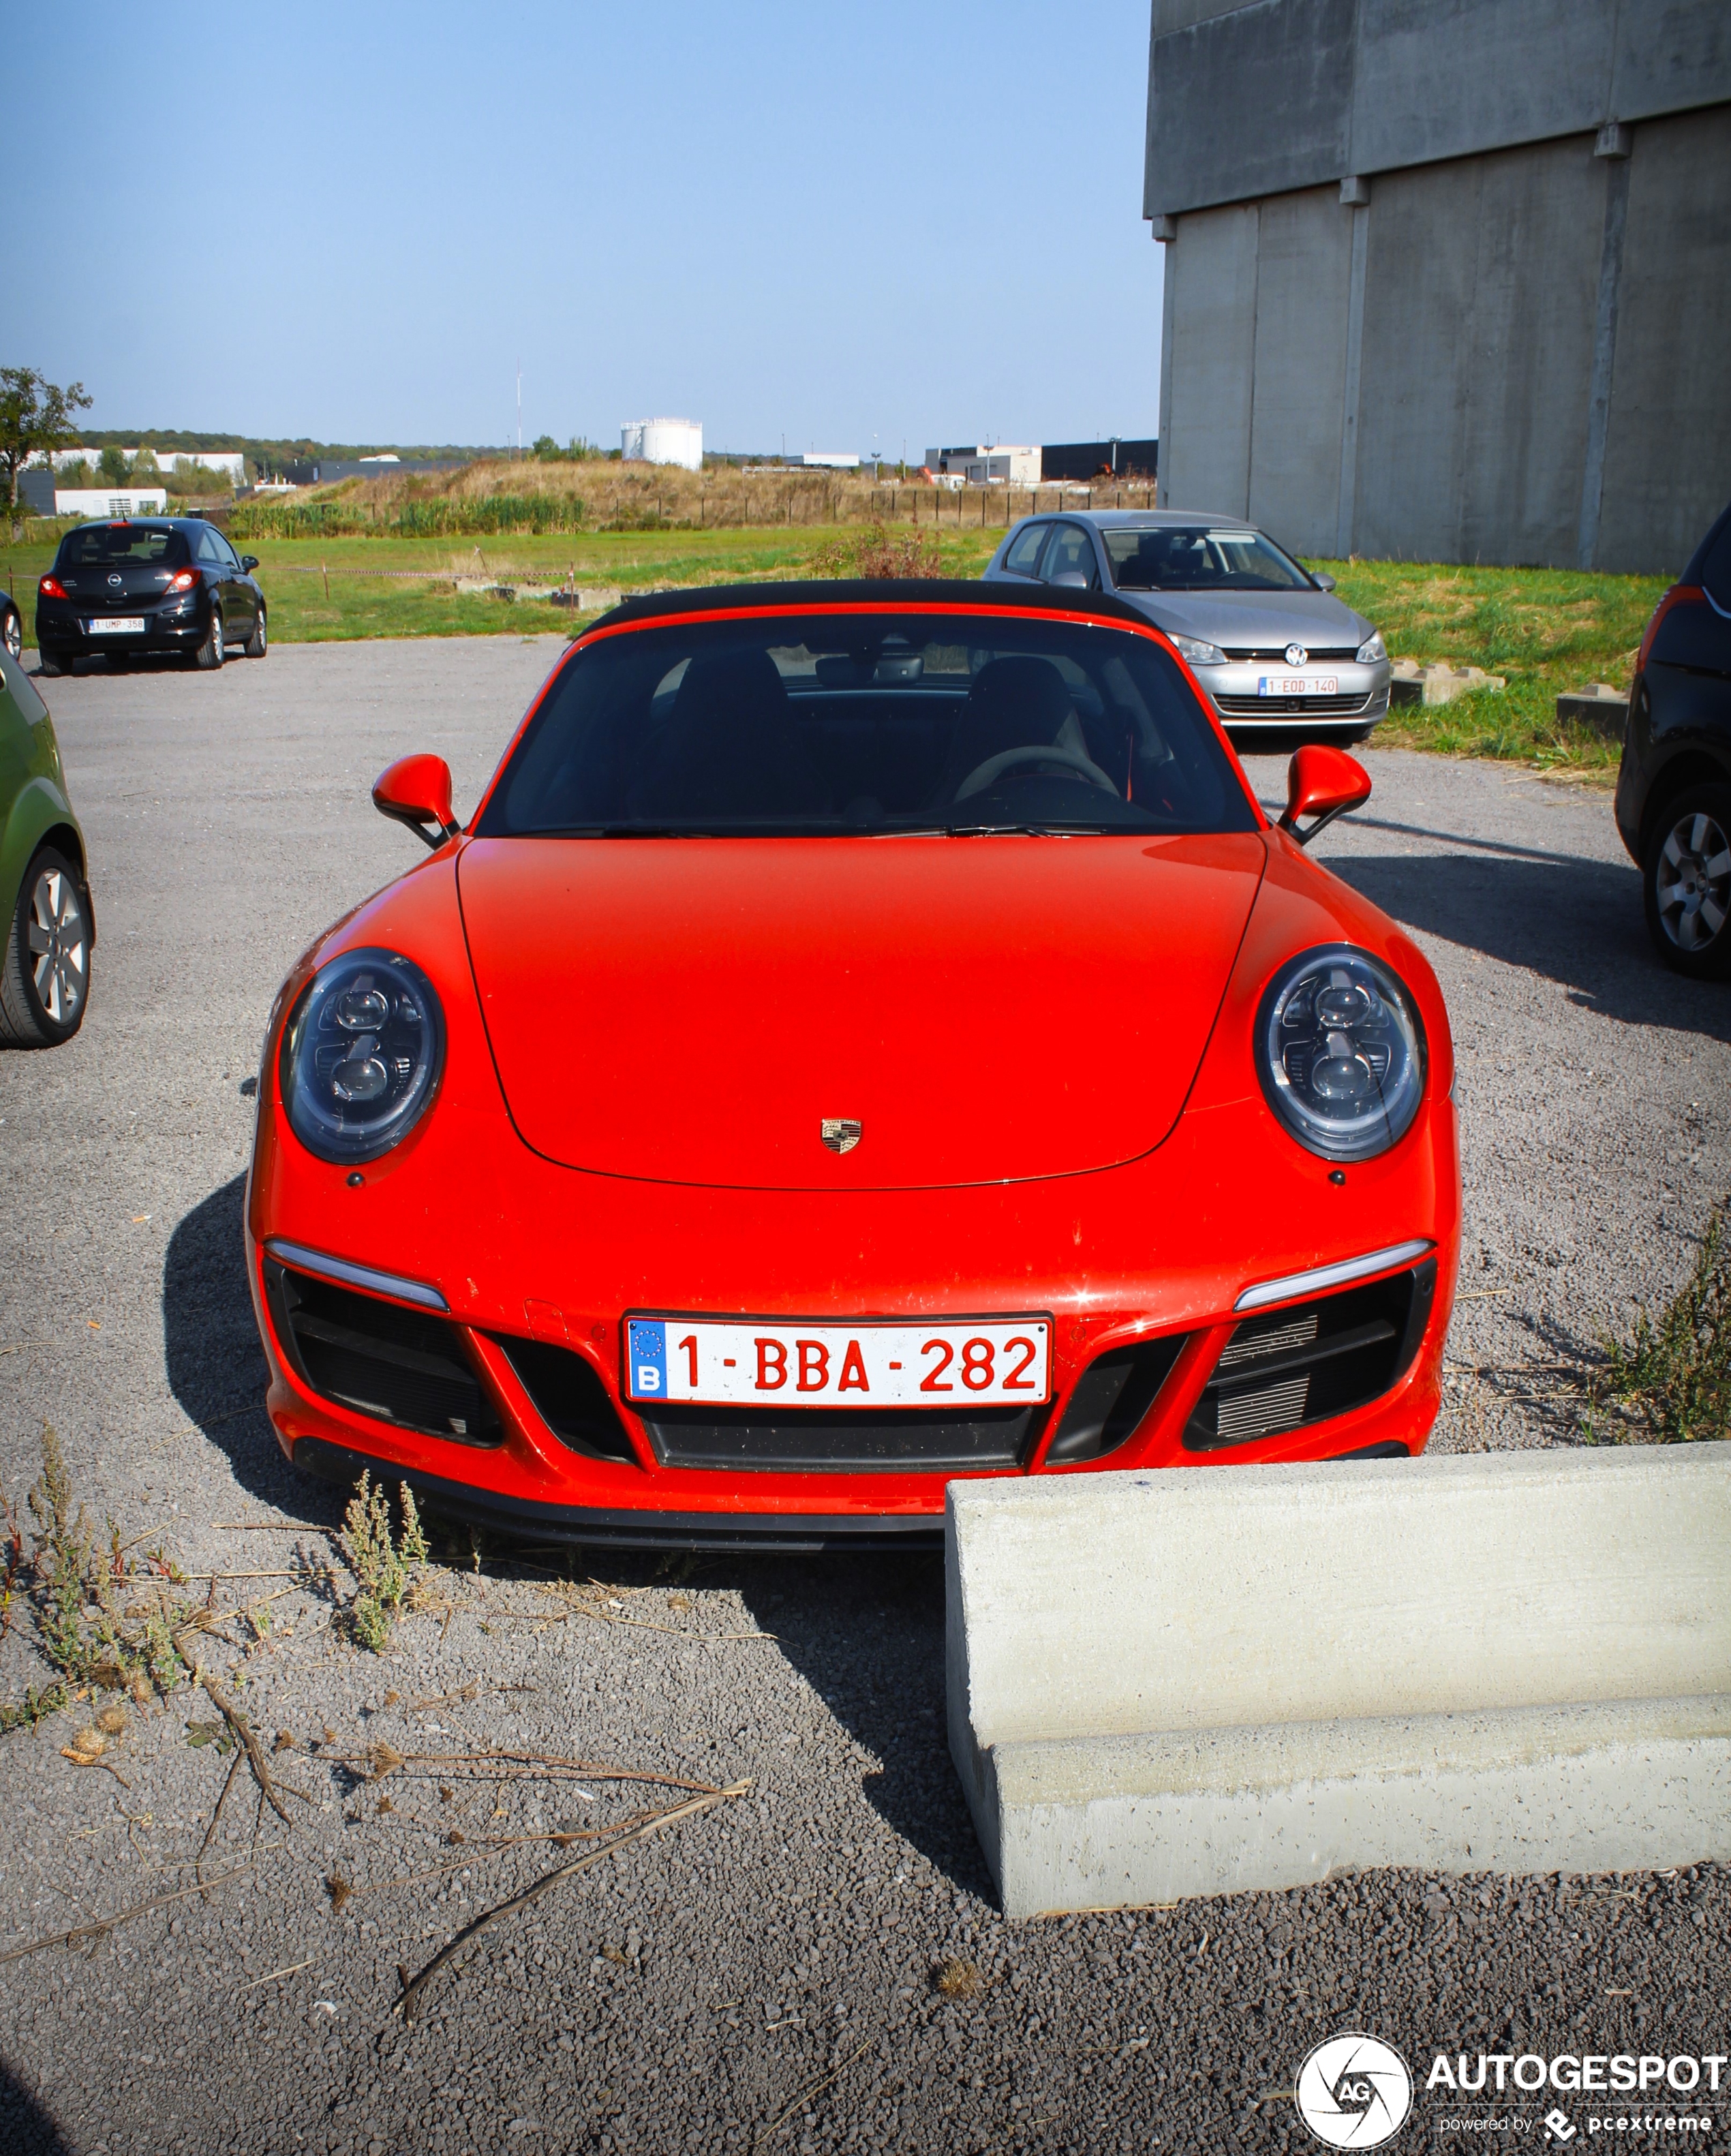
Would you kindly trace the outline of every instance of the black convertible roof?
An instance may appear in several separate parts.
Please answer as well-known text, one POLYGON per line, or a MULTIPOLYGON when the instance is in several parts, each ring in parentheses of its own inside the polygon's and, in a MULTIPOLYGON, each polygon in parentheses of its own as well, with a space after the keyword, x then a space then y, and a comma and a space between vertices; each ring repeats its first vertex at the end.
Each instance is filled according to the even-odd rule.
POLYGON ((749 608, 835 608, 861 603, 999 608, 1007 612, 1084 613, 1106 621, 1127 623, 1145 629, 1150 625, 1146 615, 1112 594, 1032 584, 1024 585, 963 579, 909 578, 906 579, 830 579, 728 584, 633 595, 600 617, 589 628, 610 627, 656 619, 749 608))

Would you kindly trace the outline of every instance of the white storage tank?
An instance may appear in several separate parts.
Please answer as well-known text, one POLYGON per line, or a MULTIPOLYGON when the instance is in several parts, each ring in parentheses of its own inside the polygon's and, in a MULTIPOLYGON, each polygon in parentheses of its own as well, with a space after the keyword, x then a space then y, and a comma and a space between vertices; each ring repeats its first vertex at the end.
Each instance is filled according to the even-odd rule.
POLYGON ((701 470, 702 459, 702 430, 701 424, 675 418, 657 418, 624 424, 622 429, 622 460, 681 466, 693 470, 701 470))

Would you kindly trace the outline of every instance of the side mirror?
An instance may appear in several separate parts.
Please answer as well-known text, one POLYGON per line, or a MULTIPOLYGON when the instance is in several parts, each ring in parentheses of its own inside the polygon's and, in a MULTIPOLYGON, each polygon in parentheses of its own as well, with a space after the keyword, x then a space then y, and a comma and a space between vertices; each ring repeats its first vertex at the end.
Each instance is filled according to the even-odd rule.
POLYGON ((429 846, 435 849, 460 829, 452 813, 451 773, 444 758, 430 754, 416 754, 396 761, 382 773, 372 788, 372 802, 382 814, 413 828, 429 846), (429 832, 427 825, 436 826, 436 832, 429 832))
POLYGON ((240 565, 243 571, 249 573, 259 566, 259 557, 249 554, 240 557, 240 565))
POLYGON ((1090 579, 1085 572, 1078 569, 1059 571, 1047 580, 1050 585, 1056 588, 1081 589, 1085 590, 1090 588, 1090 579))
POLYGON ((1333 592, 1337 588, 1337 580, 1326 572, 1312 572, 1312 581, 1317 587, 1325 592, 1333 592))
POLYGON ((1292 834, 1300 845, 1307 845, 1322 829, 1340 815, 1362 806, 1372 793, 1372 781, 1361 765, 1345 752, 1326 745, 1312 744, 1301 747, 1291 759, 1288 775, 1288 803, 1278 827, 1292 834), (1308 829, 1301 832, 1297 827, 1300 817, 1315 818, 1308 829))

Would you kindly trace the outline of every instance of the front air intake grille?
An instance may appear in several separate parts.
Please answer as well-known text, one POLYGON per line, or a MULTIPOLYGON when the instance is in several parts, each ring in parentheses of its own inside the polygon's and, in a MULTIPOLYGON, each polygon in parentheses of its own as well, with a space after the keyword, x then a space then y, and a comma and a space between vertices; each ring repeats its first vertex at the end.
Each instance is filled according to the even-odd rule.
POLYGON ((1097 1460, 1112 1452, 1128 1439, 1142 1421, 1170 1373, 1188 1336, 1178 1334, 1107 1352, 1088 1366, 1077 1382, 1045 1457, 1047 1464, 1066 1464, 1097 1460))
MULTIPOLYGON (((1223 646, 1226 658, 1233 662, 1262 661, 1287 665, 1285 644, 1280 646, 1252 648, 1223 646)), ((1356 662, 1359 646, 1331 648, 1307 647, 1308 663, 1312 665, 1348 664, 1356 662)))
POLYGON ((1235 1327, 1184 1432, 1184 1448, 1193 1452, 1216 1451, 1304 1428, 1364 1405, 1390 1389, 1411 1364, 1424 1332, 1435 1291, 1436 1262, 1432 1258, 1408 1272, 1241 1322, 1235 1327))
POLYGON ((776 1416, 709 1407, 663 1406, 643 1419, 660 1460, 668 1466, 785 1472, 922 1472, 1012 1468, 1024 1457, 1030 1431, 1042 1410, 1034 1408, 983 1409, 971 1418, 916 1409, 879 1416, 855 1411, 790 1410, 776 1416))
POLYGON ((1372 700, 1368 691, 1340 695, 1318 695, 1286 696, 1219 694, 1214 698, 1221 716, 1228 720, 1284 719, 1294 715, 1315 718, 1352 716, 1365 712, 1372 700))
POLYGON ((503 1440, 496 1409, 465 1351, 459 1331, 449 1321, 381 1300, 266 1260, 266 1290, 278 1337, 307 1389, 338 1404, 405 1429, 472 1445, 491 1446, 503 1440))
POLYGON ((506 1356, 536 1409, 555 1436, 571 1450, 593 1456, 636 1464, 636 1455, 598 1374, 583 1356, 555 1344, 493 1333, 489 1337, 506 1356))

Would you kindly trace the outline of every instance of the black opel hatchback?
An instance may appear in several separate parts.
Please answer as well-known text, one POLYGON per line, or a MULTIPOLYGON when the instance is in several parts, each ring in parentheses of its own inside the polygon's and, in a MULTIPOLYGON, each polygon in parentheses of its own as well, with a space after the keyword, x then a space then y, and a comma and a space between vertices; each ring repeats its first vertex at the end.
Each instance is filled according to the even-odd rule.
POLYGON ((218 669, 231 649, 263 658, 268 642, 265 598, 252 575, 257 557, 238 555, 218 528, 197 519, 143 519, 92 523, 79 526, 63 538, 53 567, 39 583, 36 625, 42 674, 58 675, 77 658, 102 653, 187 655, 205 669, 218 669))
POLYGON ((1637 657, 1615 798, 1615 819, 1626 847, 1641 869, 1648 930, 1661 956, 1674 969, 1699 979, 1731 976, 1731 507, 1727 508, 1698 548, 1680 580, 1664 593, 1643 634, 1637 657))

